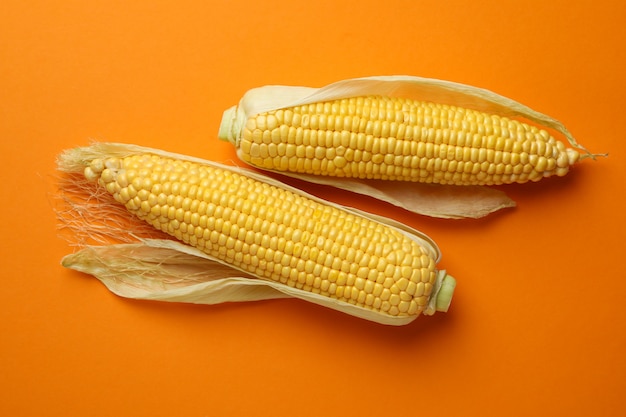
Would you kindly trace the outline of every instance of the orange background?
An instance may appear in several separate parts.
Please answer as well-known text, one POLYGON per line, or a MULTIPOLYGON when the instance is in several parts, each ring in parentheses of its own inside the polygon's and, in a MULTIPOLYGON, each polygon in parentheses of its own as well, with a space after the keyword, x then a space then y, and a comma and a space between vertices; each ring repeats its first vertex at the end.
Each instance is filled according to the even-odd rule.
POLYGON ((3 1, 0 10, 0 146, 3 204, 0 328, 0 414, 9 416, 216 416, 220 415, 375 416, 413 415, 478 416, 578 415, 613 416, 625 413, 626 346, 623 197, 625 192, 624 127, 626 8, 621 1, 582 0, 538 1, 289 1, 3 1), (205 306, 139 301, 118 298, 92 277, 61 268, 59 260, 73 249, 58 236, 52 205, 56 155, 64 149, 98 140, 126 142, 227 162, 236 159, 231 145, 215 139, 223 110, 236 103, 247 89, 268 84, 321 86, 347 77, 406 74, 457 81, 493 90, 561 120, 592 152, 610 152, 609 158, 581 163, 567 177, 505 188, 519 206, 478 221, 447 221, 420 217, 369 199, 316 187, 310 190, 321 196, 398 219, 431 235, 445 254, 440 265, 458 278, 458 287, 449 313, 420 318, 406 328, 383 327, 296 300, 205 306))

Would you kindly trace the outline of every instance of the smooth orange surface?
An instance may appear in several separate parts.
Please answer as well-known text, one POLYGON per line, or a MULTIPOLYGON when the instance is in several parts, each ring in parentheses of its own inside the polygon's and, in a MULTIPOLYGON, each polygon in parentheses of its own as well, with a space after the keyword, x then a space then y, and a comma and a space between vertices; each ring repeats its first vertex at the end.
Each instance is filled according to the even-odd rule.
POLYGON ((621 1, 374 1, 344 2, 339 0, 297 1, 4 1, 0 7, 0 147, 3 204, 0 328, 0 414, 8 416, 504 416, 613 416, 626 414, 626 309, 624 193, 625 189, 624 128, 626 9, 621 1), (268 84, 319 86, 345 78, 388 74, 409 74, 462 82, 496 91, 560 119, 592 152, 610 152, 610 157, 579 164, 568 177, 505 188, 519 206, 476 222, 426 219, 370 199, 313 187, 317 195, 393 217, 430 234, 445 254, 440 265, 456 277, 459 284, 449 313, 420 318, 402 329, 379 326, 296 300, 205 306, 125 300, 112 294, 95 278, 61 268, 59 260, 73 249, 58 236, 51 194, 55 191, 55 156, 64 149, 89 143, 91 139, 133 143, 230 163, 237 158, 230 144, 216 140, 222 110, 236 103, 247 89, 268 84))

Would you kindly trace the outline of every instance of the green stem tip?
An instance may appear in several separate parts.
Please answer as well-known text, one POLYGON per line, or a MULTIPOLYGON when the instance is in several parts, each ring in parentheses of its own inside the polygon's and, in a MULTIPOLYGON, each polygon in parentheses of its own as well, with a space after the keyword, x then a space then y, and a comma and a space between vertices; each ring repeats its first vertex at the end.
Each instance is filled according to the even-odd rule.
POLYGON ((225 141, 235 142, 235 138, 232 132, 234 125, 236 117, 236 106, 234 106, 224 111, 218 133, 218 138, 225 141))
POLYGON ((443 279, 439 290, 436 296, 436 311, 444 312, 448 311, 454 292, 456 285, 456 280, 451 276, 446 274, 443 279))

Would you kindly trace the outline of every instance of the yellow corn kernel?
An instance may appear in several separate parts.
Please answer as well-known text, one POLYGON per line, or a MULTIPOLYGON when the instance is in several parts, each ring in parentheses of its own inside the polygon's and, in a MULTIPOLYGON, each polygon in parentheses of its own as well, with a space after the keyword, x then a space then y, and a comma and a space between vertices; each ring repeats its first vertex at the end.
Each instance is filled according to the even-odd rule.
MULTIPOLYGON (((133 214, 157 228, 225 263, 263 279, 279 282, 372 310, 395 316, 418 315, 426 309, 433 294, 429 289, 439 284, 434 251, 397 229, 332 205, 327 205, 299 194, 220 167, 149 154, 137 154, 125 157, 92 160, 85 171, 85 177, 111 191, 112 196, 133 214)), ((274 125, 280 122, 280 116, 268 115, 259 120, 248 122, 248 126, 274 125)), ((448 303, 437 299, 441 310, 447 309, 448 303)), ((310 123, 312 118, 302 117, 302 123, 310 123)), ((450 299, 451 292, 441 295, 450 299)))
POLYGON ((492 185, 531 181, 554 175, 564 175, 580 156, 577 151, 553 145, 558 142, 545 131, 523 122, 464 108, 395 97, 377 96, 361 96, 275 110, 249 117, 237 143, 239 156, 244 162, 264 169, 314 175, 407 181, 461 185, 492 185), (284 159, 275 159, 272 155, 281 155, 280 145, 291 144, 289 155, 284 159), (300 140, 292 141, 292 129, 297 129, 300 140), (320 140, 327 137, 332 140, 320 140))

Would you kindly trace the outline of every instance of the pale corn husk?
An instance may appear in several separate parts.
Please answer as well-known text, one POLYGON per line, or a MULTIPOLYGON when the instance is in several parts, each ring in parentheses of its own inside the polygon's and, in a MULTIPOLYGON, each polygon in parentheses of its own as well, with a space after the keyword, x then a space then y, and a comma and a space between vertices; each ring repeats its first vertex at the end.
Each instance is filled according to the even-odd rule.
MULTIPOLYGON (((457 106, 509 117, 525 119, 542 127, 554 130, 564 136, 571 145, 590 157, 596 156, 580 145, 562 123, 551 117, 536 111, 518 102, 485 89, 443 80, 410 76, 376 76, 343 80, 320 88, 281 86, 272 85, 252 89, 245 93, 238 105, 226 110, 220 128, 219 137, 232 143, 238 148, 242 130, 249 117, 273 110, 318 102, 365 95, 378 95, 409 98, 457 106)), ((514 202, 501 191, 483 186, 460 186, 436 185, 407 182, 359 180, 354 179, 296 174, 281 172, 282 174, 355 192, 369 195, 419 214, 443 218, 480 218, 503 208, 515 206, 514 202)))
MULTIPOLYGON (((438 261, 442 255, 434 241, 425 234, 390 219, 325 201, 256 172, 174 153, 132 145, 98 143, 88 147, 68 150, 59 156, 58 165, 60 171, 70 174, 61 184, 60 192, 65 208, 56 210, 61 221, 61 227, 77 238, 78 251, 63 258, 62 266, 93 275, 103 282, 110 291, 126 298, 206 304, 251 301, 290 297, 297 298, 378 323, 390 325, 404 325, 414 320, 417 316, 396 317, 376 312, 338 300, 290 287, 284 284, 260 279, 226 265, 197 249, 157 233, 138 219, 129 221, 130 214, 110 197, 100 194, 95 184, 88 185, 81 174, 87 162, 95 158, 118 157, 147 153, 187 160, 230 170, 340 208, 394 227, 427 249, 438 261)), ((424 313, 428 315, 447 310, 447 306, 436 305, 439 291, 452 291, 454 287, 446 287, 450 280, 444 284, 445 271, 439 271, 430 302, 424 313)))

